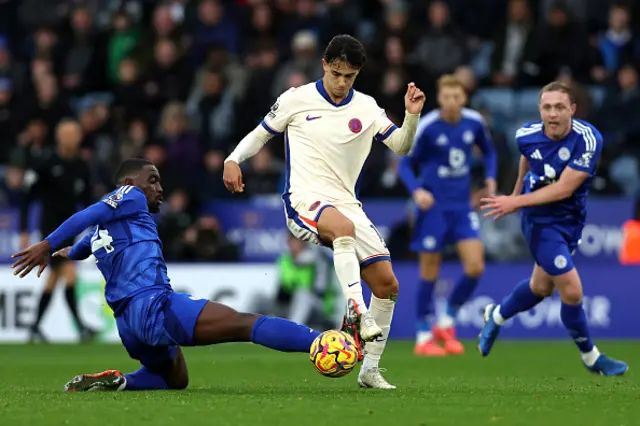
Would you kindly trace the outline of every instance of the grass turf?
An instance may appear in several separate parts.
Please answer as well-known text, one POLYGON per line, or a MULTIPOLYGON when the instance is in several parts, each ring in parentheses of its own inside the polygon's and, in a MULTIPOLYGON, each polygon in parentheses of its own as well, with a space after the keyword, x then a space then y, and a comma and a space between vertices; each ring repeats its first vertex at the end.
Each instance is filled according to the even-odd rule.
MULTIPOLYGON (((503 342, 498 343, 492 356, 482 360, 470 343, 464 356, 437 359, 414 357, 409 342, 390 342, 382 367, 389 368, 386 377, 400 388, 394 391, 362 390, 356 386, 356 373, 337 379, 324 378, 314 371, 307 358, 299 354, 283 354, 247 344, 185 349, 190 375, 190 388, 184 391, 63 394, 60 389, 73 375, 113 368, 127 372, 137 368, 136 361, 129 360, 124 349, 114 345, 77 346, 0 346, 0 420, 5 425, 162 425, 295 425, 370 425, 427 426, 464 425, 627 426, 640 425, 640 379, 632 370, 623 378, 607 378, 587 374, 571 342, 503 342)), ((603 342, 600 347, 614 356, 632 363, 640 359, 640 342, 603 342)))

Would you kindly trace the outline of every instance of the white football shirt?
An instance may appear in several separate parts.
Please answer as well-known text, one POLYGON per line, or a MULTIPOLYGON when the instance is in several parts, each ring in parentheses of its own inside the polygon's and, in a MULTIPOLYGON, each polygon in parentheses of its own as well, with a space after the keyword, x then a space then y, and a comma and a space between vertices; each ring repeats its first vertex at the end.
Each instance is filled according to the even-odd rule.
POLYGON ((372 97, 351 89, 346 98, 339 105, 333 102, 324 88, 321 80, 303 86, 289 89, 279 97, 261 124, 269 132, 274 135, 285 133, 286 170, 285 196, 289 195, 293 199, 310 196, 332 203, 352 203, 357 202, 355 187, 365 161, 370 152, 373 139, 384 141, 397 129, 372 97))

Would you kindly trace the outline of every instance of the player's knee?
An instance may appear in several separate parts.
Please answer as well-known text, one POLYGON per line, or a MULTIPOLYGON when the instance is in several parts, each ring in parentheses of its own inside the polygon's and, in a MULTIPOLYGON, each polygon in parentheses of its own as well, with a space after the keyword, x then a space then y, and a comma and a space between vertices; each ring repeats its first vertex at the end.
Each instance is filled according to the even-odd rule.
POLYGON ((581 286, 577 285, 572 285, 568 286, 559 291, 561 299, 563 303, 572 305, 579 304, 583 298, 583 294, 581 286))
POLYGON ((481 260, 473 260, 475 261, 467 262, 464 266, 464 272, 466 276, 474 278, 479 278, 483 274, 485 269, 485 263, 481 260))
POLYGON ((189 378, 187 374, 185 374, 178 377, 174 378, 173 378, 167 382, 168 387, 173 390, 183 390, 187 388, 189 384, 189 378))
POLYGON ((391 276, 379 281, 376 286, 372 286, 371 290, 375 297, 382 299, 387 299, 396 300, 399 292, 399 283, 396 277, 393 275, 391 276))
POLYGON ((531 291, 537 296, 545 298, 552 295, 554 291, 554 287, 552 283, 548 283, 540 282, 535 280, 531 280, 530 285, 531 291))
POLYGON ((344 218, 338 222, 332 227, 333 241, 337 238, 344 237, 350 237, 355 238, 355 227, 352 221, 346 218, 344 218))

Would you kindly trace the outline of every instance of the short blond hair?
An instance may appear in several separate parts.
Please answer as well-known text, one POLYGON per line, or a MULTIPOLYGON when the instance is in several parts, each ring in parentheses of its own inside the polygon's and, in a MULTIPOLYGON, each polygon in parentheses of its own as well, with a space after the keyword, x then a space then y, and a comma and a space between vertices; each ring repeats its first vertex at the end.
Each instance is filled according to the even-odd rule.
POLYGON ((571 104, 575 104, 575 100, 573 92, 569 86, 559 81, 553 81, 543 87, 540 91, 539 96, 539 101, 543 93, 548 92, 561 92, 567 94, 569 98, 571 104))
POLYGON ((438 90, 445 88, 450 88, 448 87, 454 88, 458 87, 462 89, 462 90, 466 92, 465 88, 462 82, 459 78, 452 74, 445 74, 440 77, 437 81, 437 86, 438 90))

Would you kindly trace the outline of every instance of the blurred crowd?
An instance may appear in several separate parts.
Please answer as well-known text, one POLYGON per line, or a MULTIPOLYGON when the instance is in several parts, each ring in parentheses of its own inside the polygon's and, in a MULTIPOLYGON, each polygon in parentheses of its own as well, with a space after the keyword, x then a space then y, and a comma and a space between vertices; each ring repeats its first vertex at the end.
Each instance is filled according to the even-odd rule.
MULTIPOLYGON (((94 200, 112 188, 112 172, 121 159, 138 155, 154 162, 161 170, 167 198, 160 227, 169 259, 235 259, 238 251, 225 240, 216 217, 199 213, 209 203, 230 197, 221 180, 223 160, 241 138, 261 121, 278 95, 285 90, 321 78, 320 58, 324 47, 334 34, 350 33, 364 42, 369 58, 356 83, 356 88, 375 97, 393 120, 401 124, 404 112, 403 97, 407 81, 415 81, 429 96, 424 113, 435 107, 435 80, 444 73, 455 73, 466 85, 472 105, 485 115, 498 150, 500 189, 510 192, 517 162, 511 133, 525 117, 535 119, 538 87, 558 78, 573 86, 578 94, 578 117, 588 119, 601 129, 607 142, 596 186, 596 193, 634 195, 640 187, 638 157, 640 134, 640 8, 635 1, 591 0, 151 0, 0 0, 0 206, 17 206, 25 170, 34 167, 56 144, 55 127, 63 118, 74 117, 84 129, 80 153, 90 164, 94 200), (506 101, 520 103, 520 109, 506 107, 506 101)), ((283 186, 283 143, 275 139, 244 165, 245 197, 280 193, 283 186)), ((360 197, 407 197, 396 173, 397 158, 381 144, 375 144, 360 185, 360 197)))

